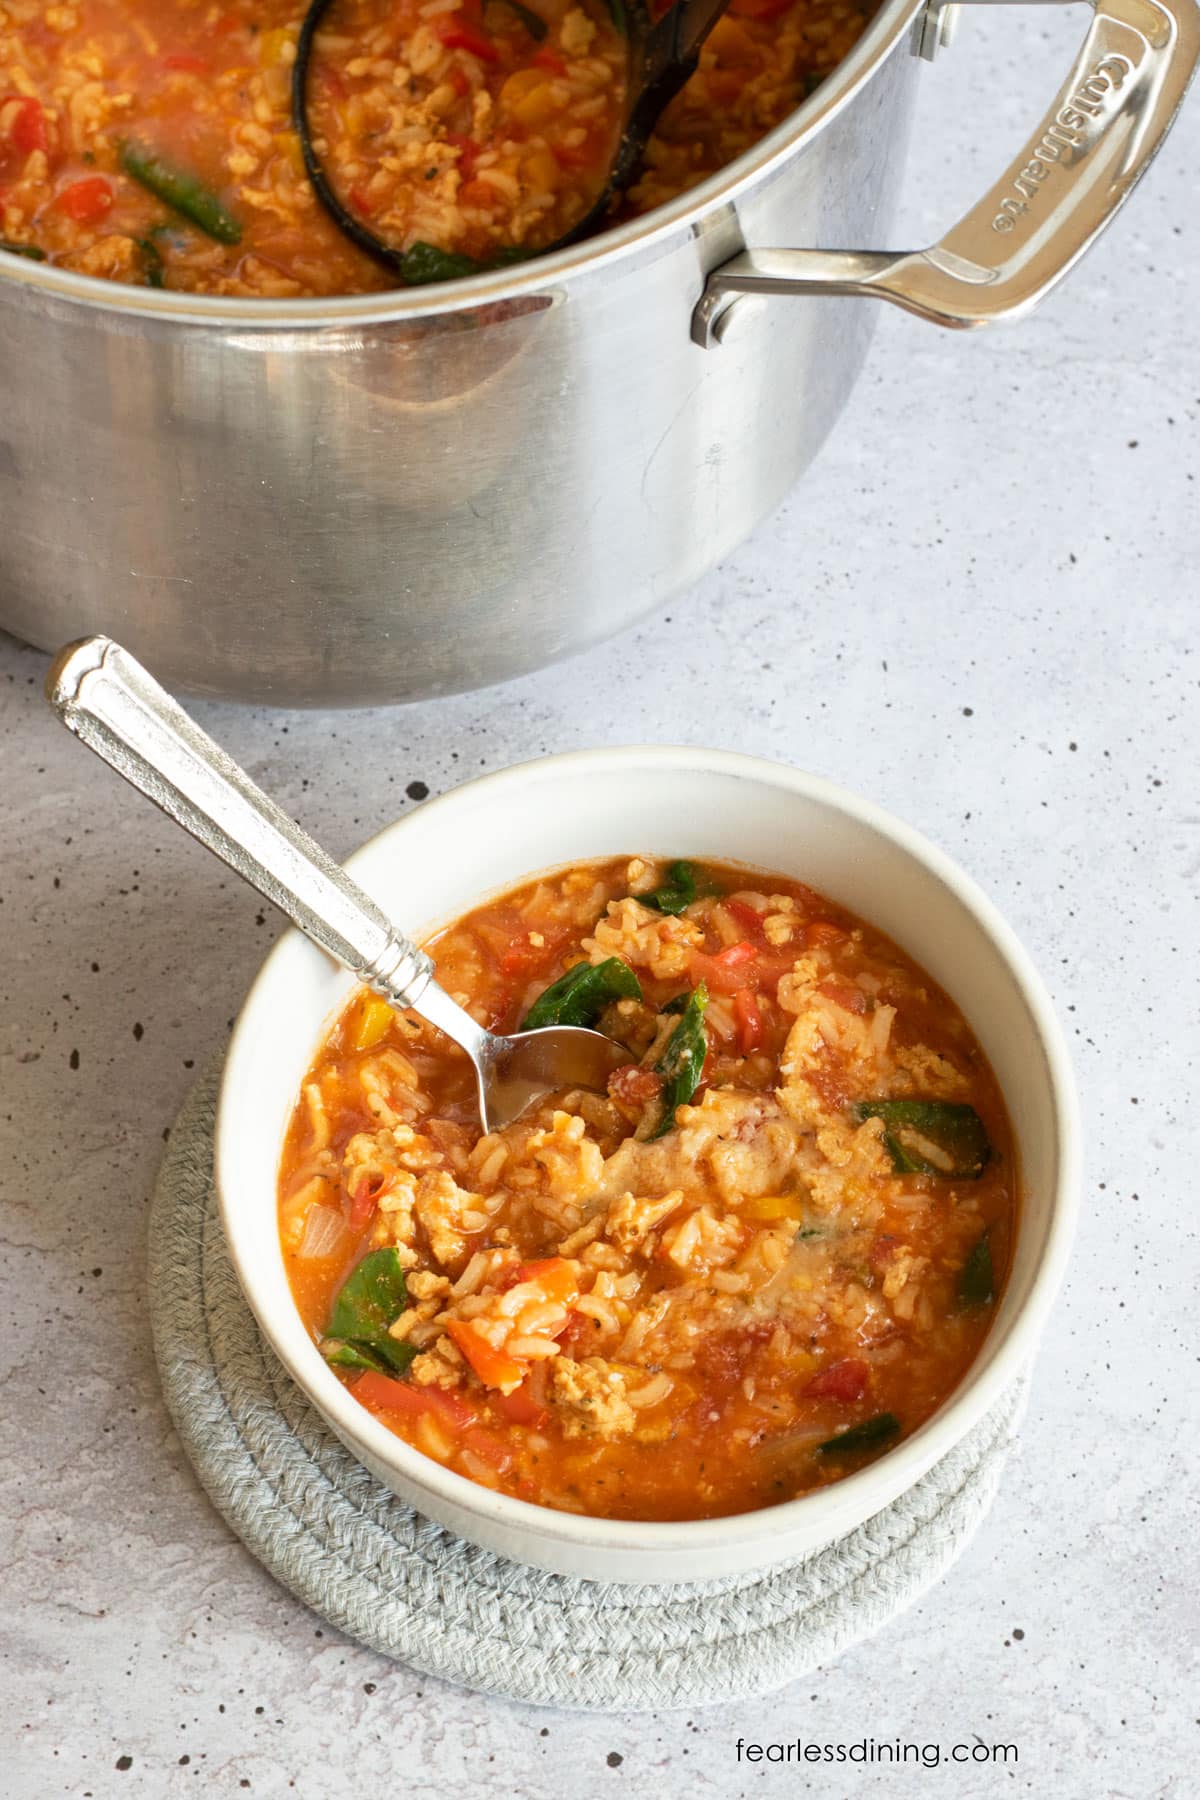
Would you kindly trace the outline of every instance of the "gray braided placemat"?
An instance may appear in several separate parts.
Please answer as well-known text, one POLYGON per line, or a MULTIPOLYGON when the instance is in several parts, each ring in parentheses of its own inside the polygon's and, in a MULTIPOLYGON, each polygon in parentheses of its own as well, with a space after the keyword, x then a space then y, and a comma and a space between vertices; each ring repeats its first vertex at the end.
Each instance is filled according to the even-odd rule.
POLYGON ((720 1702, 775 1690, 878 1629, 940 1577, 960 1553, 991 1504, 1024 1405, 1025 1383, 1012 1390, 972 1433, 901 1499, 823 1552, 761 1574, 674 1586, 615 1586, 541 1573, 472 1547, 417 1514, 374 1479, 338 1441, 265 1345, 237 1284, 216 1214, 212 1180, 212 1140, 218 1073, 199 1081, 178 1117, 156 1187, 149 1230, 153 1335, 166 1399, 184 1447, 216 1507, 263 1565, 306 1604, 350 1637, 432 1675, 527 1703, 598 1709, 646 1710, 720 1702))

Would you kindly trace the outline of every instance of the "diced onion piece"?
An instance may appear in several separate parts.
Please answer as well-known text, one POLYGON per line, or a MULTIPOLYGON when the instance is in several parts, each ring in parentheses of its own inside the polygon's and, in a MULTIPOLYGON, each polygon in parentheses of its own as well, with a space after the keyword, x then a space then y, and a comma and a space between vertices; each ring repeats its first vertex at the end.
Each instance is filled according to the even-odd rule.
POLYGON ((324 1205, 312 1205, 307 1216, 304 1235, 298 1254, 303 1259, 326 1257, 333 1255, 343 1246, 346 1236, 346 1227, 340 1211, 324 1205))

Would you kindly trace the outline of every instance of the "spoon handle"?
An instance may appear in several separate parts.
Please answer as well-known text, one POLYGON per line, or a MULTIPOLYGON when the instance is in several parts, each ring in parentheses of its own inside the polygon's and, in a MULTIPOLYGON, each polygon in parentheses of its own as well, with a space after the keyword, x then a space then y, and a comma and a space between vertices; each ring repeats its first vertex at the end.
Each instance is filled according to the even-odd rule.
POLYGON ((130 653, 106 636, 94 636, 65 647, 46 675, 46 692, 50 705, 70 731, 283 912, 314 942, 399 1008, 415 1005, 431 981, 434 966, 430 958, 390 923, 381 910, 315 842, 252 782, 247 774, 181 709, 130 653))

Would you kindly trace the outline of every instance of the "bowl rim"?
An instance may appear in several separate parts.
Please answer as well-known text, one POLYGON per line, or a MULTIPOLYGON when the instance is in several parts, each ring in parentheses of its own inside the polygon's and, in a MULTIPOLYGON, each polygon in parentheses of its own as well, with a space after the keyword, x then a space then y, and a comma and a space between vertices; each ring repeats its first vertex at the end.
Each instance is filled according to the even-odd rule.
POLYGON ((927 836, 878 804, 820 776, 759 756, 688 745, 630 745, 572 751, 525 761, 467 780, 371 835, 344 863, 355 876, 414 819, 452 808, 485 789, 519 788, 566 772, 620 774, 650 764, 656 771, 730 775, 782 790, 848 816, 924 866, 958 900, 999 954, 1022 999, 1044 1056, 1053 1117, 1055 1178, 1043 1249, 1024 1302, 984 1367, 973 1361, 951 1394, 928 1420, 874 1462, 828 1486, 769 1507, 708 1519, 673 1521, 620 1520, 563 1512, 485 1488, 409 1446, 355 1399, 309 1344, 313 1362, 304 1368, 277 1337, 268 1313, 256 1297, 256 1271, 242 1255, 237 1233, 239 1150, 233 1140, 232 1095, 252 1041, 262 995, 313 947, 294 926, 278 939, 253 980, 237 1017, 222 1071, 215 1130, 214 1175, 224 1239, 246 1299, 270 1347, 303 1392, 334 1424, 344 1441, 363 1443, 373 1458, 445 1505, 511 1532, 581 1549, 652 1553, 687 1546, 699 1554, 742 1543, 766 1518, 777 1522, 780 1537, 805 1514, 851 1512, 865 1518, 912 1485, 979 1422, 1026 1366, 1060 1287, 1077 1222, 1081 1167, 1081 1125, 1076 1085, 1064 1035, 1041 977, 1012 928, 975 880, 927 836), (861 1506, 886 1469, 888 1492, 861 1506))

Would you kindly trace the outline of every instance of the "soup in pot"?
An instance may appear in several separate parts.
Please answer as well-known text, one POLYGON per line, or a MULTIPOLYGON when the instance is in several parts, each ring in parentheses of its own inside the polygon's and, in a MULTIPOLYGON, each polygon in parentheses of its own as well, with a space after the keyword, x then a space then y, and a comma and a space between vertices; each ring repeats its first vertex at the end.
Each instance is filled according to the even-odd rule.
MULTIPOLYGON (((310 128, 328 178, 349 213, 404 257, 399 272, 355 245, 322 207, 308 178, 290 101, 303 3, 281 0, 0 0, 0 242, 4 249, 93 276, 189 292, 278 299, 358 293, 456 276, 508 249, 531 255, 580 220, 603 188, 623 114, 626 76, 622 0, 335 0, 316 37, 308 87, 310 128)), ((852 47, 872 10, 872 0, 735 0, 706 43, 694 77, 663 116, 625 211, 644 213, 714 173, 785 119, 852 47)))

